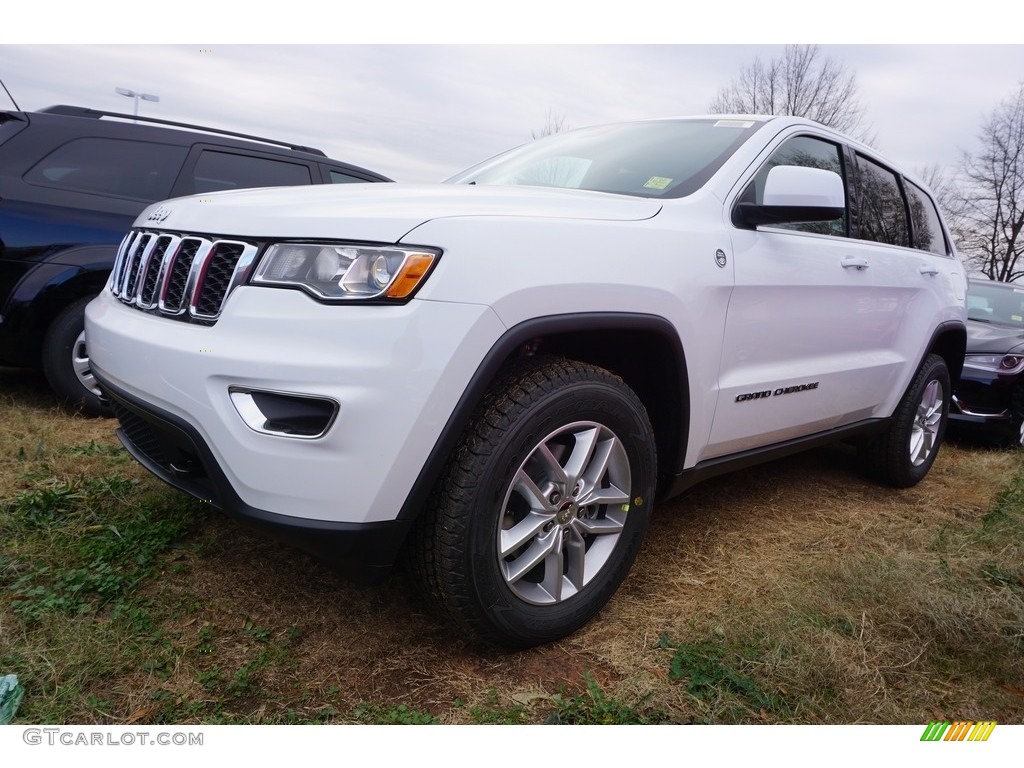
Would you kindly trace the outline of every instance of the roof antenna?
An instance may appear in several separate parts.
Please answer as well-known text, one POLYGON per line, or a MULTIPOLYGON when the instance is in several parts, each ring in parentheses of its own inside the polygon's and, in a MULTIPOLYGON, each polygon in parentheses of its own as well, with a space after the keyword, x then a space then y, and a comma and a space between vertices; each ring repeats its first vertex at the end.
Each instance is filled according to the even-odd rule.
POLYGON ((0 79, 0 84, 3 88, 8 97, 14 105, 17 111, 22 111, 16 102, 4 83, 0 79))

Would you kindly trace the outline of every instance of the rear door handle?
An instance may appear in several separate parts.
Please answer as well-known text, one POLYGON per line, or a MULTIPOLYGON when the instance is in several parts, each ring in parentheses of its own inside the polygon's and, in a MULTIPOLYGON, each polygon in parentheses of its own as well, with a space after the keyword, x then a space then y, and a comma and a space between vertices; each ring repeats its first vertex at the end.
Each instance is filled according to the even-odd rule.
POLYGON ((841 264, 844 269, 855 268, 858 270, 862 270, 868 268, 869 264, 866 258, 850 256, 846 256, 841 259, 841 264))
POLYGON ((935 266, 925 264, 919 267, 919 272, 923 275, 934 275, 938 274, 939 270, 935 266))

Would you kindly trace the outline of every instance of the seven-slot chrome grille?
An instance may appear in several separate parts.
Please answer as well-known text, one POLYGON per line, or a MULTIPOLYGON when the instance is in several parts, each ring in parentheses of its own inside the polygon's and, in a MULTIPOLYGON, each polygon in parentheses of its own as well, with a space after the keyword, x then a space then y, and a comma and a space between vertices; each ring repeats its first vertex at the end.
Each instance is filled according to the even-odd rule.
POLYGON ((138 309, 178 319, 209 324, 216 321, 229 294, 246 280, 258 250, 258 245, 247 242, 185 234, 132 230, 121 243, 109 283, 110 291, 122 302, 138 309))

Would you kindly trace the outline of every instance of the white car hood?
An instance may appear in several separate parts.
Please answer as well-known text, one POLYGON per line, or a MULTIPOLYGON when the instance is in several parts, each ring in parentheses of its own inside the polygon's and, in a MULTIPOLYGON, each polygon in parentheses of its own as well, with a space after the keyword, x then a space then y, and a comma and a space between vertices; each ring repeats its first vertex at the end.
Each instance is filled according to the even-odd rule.
POLYGON ((431 219, 470 216, 498 216, 628 221, 647 219, 658 213, 662 206, 661 201, 586 191, 531 187, 440 184, 420 185, 390 183, 342 184, 229 191, 174 199, 152 205, 138 216, 135 226, 170 231, 253 238, 324 238, 396 243, 412 229, 431 219))

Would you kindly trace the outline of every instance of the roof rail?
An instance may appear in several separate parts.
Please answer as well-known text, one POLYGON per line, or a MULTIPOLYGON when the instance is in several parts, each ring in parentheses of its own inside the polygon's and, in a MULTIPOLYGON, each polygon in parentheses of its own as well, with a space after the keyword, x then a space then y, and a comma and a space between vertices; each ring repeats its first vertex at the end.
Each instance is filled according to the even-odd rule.
POLYGON ((180 122, 157 118, 132 115, 67 105, 55 105, 37 111, 42 113, 98 119, 102 117, 112 117, 178 127, 204 132, 228 136, 285 147, 294 150, 326 157, 326 153, 319 149, 237 132, 180 122))

